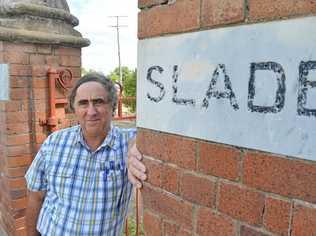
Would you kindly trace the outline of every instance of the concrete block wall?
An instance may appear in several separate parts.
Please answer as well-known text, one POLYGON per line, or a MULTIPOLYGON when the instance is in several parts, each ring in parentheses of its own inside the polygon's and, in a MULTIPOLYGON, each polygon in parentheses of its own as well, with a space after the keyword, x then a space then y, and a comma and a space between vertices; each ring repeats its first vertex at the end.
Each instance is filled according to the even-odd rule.
MULTIPOLYGON (((49 134, 47 127, 40 124, 40 120, 46 120, 48 116, 49 103, 47 71, 49 67, 60 69, 68 68, 73 72, 74 80, 79 79, 81 72, 81 48, 73 48, 67 47, 27 43, 13 43, 4 41, 0 43, 0 63, 9 64, 10 96, 9 101, 0 101, 0 171, 1 175, 0 180, 0 226, 4 228, 8 235, 26 235, 25 223, 26 193, 26 189, 24 175, 34 156, 39 146, 49 134)), ((60 121, 58 126, 61 128, 67 126, 74 121, 72 115, 66 113, 64 107, 57 108, 57 117, 60 121)), ((61 98, 66 96, 60 91, 56 96, 61 98)))
MULTIPOLYGON (((142 191, 144 210, 144 226, 146 234, 152 236, 173 235, 242 235, 281 235, 304 236, 316 235, 316 162, 237 147, 209 142, 147 129, 138 128, 138 146, 145 156, 144 161, 148 169, 149 178, 142 191)), ((144 39, 224 27, 232 25, 254 24, 260 22, 309 16, 316 14, 316 1, 311 0, 292 1, 288 0, 195 0, 139 0, 138 36, 140 40, 144 39)))

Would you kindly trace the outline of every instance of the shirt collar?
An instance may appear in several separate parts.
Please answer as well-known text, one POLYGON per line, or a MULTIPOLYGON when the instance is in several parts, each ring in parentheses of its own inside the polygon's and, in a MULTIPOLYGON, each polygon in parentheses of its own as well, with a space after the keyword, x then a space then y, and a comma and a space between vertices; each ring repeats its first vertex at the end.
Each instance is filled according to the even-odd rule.
MULTIPOLYGON (((111 124, 110 130, 104 140, 101 144, 97 149, 98 150, 101 148, 106 147, 110 147, 108 148, 116 150, 115 140, 117 139, 118 133, 116 127, 115 127, 111 124)), ((84 139, 80 125, 78 125, 77 133, 76 137, 77 137, 76 143, 82 143, 80 144, 87 147, 87 145, 84 139)))

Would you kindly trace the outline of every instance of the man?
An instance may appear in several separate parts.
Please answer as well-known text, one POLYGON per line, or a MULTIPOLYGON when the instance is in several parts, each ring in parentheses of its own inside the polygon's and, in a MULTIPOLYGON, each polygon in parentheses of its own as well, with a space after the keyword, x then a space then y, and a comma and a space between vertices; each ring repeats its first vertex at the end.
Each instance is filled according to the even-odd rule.
MULTIPOLYGON (((110 80, 99 74, 88 74, 80 79, 73 88, 69 98, 69 104, 78 119, 79 125, 61 130, 53 133, 45 140, 26 174, 28 193, 27 222, 29 235, 37 235, 37 234, 53 236, 98 235, 121 235, 123 225, 127 212, 132 189, 132 184, 128 181, 126 164, 128 147, 128 142, 134 139, 136 134, 136 129, 122 129, 112 126, 111 121, 116 108, 117 100, 116 89, 110 80)), ((134 143, 132 150, 132 156, 131 165, 133 170, 129 173, 129 177, 137 184, 134 172, 141 177, 145 177, 144 168, 140 161, 141 157, 134 143)))

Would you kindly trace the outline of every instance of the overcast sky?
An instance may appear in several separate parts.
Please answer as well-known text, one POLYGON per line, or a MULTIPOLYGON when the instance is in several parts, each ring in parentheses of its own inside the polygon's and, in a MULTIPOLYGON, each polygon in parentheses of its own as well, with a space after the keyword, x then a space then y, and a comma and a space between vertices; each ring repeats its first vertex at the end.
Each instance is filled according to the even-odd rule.
POLYGON ((91 41, 91 45, 82 49, 82 66, 86 69, 91 69, 102 72, 106 74, 115 69, 118 65, 117 41, 116 34, 116 28, 110 27, 112 25, 116 25, 116 18, 108 17, 117 15, 124 16, 128 16, 120 18, 119 24, 128 26, 120 28, 121 63, 124 66, 128 66, 131 70, 137 67, 137 14, 138 10, 137 5, 138 0, 67 0, 71 13, 79 19, 79 26, 76 28, 83 36, 91 41))

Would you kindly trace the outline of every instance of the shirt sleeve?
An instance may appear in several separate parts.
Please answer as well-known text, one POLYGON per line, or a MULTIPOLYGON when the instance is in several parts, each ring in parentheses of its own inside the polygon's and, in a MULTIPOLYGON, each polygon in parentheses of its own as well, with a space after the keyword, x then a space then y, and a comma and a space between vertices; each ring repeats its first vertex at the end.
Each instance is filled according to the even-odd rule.
POLYGON ((47 190, 47 180, 45 168, 45 153, 43 149, 41 148, 35 157, 25 176, 25 177, 27 184, 27 188, 32 191, 43 191, 47 190))
POLYGON ((131 128, 126 130, 129 132, 127 132, 128 136, 128 141, 130 141, 132 139, 136 138, 137 130, 136 128, 131 128))
POLYGON ((136 134, 137 132, 136 128, 125 128, 120 130, 122 131, 121 135, 122 134, 123 145, 120 146, 121 149, 122 147, 122 151, 124 155, 124 162, 127 163, 127 157, 129 145, 131 140, 135 138, 136 138, 136 134))

